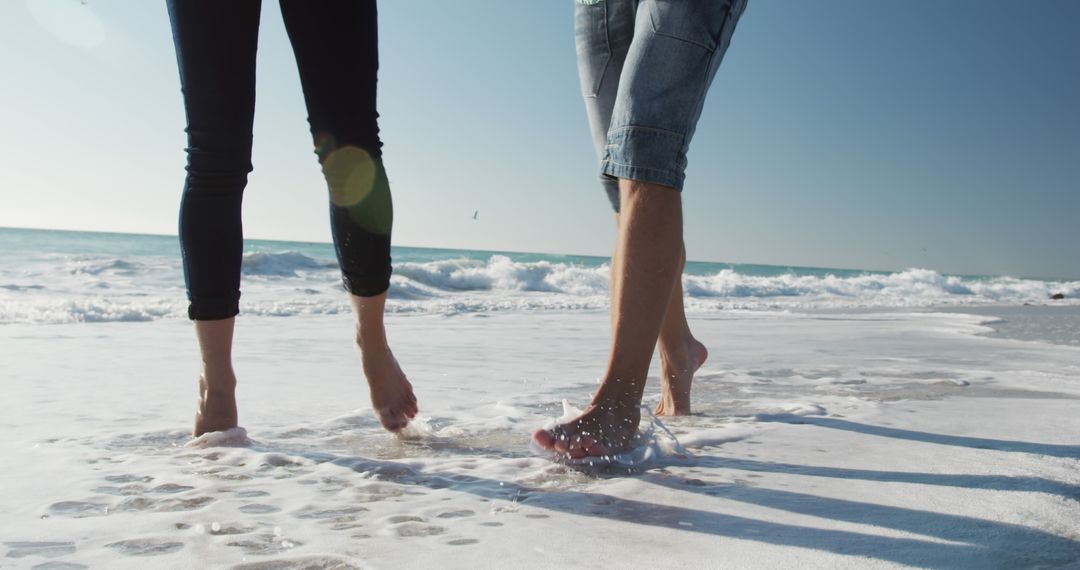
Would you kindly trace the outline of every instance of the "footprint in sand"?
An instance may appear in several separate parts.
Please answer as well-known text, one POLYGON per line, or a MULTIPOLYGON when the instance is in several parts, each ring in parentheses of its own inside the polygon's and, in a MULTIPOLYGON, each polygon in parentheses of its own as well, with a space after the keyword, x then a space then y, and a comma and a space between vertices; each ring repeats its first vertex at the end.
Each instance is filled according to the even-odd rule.
POLYGON ((133 539, 106 544, 105 546, 116 550, 122 554, 130 556, 155 556, 169 554, 180 550, 184 548, 184 544, 180 542, 170 541, 159 539, 133 539))
POLYGON ((329 529, 335 531, 340 531, 358 529, 364 527, 364 523, 352 521, 343 521, 339 522, 334 522, 330 524, 329 529))
POLYGON ((4 545, 10 549, 6 556, 8 558, 21 558, 29 556, 40 556, 48 558, 52 558, 71 554, 75 553, 76 548, 73 542, 5 542, 4 545))
POLYGON ((424 522, 424 519, 420 517, 407 515, 396 515, 388 518, 388 523, 393 524, 398 524, 408 522, 424 522))
POLYGON ((320 482, 321 486, 319 490, 323 493, 328 494, 335 494, 352 487, 351 483, 344 480, 333 478, 323 478, 320 482))
POLYGON ((112 475, 104 477, 106 481, 114 483, 148 483, 154 480, 154 477, 150 476, 142 476, 131 474, 126 474, 124 475, 112 475))
POLYGON ((247 481, 252 479, 252 476, 242 473, 237 473, 229 471, 227 468, 215 468, 198 472, 202 475, 211 479, 226 481, 247 481))
MULTIPOLYGON (((288 551, 293 548, 303 546, 302 542, 285 538, 277 534, 262 534, 243 540, 239 540, 227 543, 227 546, 242 548, 246 554, 255 555, 266 555, 283 553, 288 551)), ((283 568, 294 568, 294 566, 283 566, 283 568)))
POLYGON ((302 510, 294 516, 300 519, 310 519, 317 520, 321 523, 331 525, 331 530, 347 530, 355 528, 359 528, 364 525, 356 521, 363 518, 359 515, 368 511, 365 507, 353 505, 344 507, 327 509, 319 509, 311 507, 302 510))
POLYGON ((445 533, 446 529, 440 526, 427 524, 422 517, 406 515, 396 515, 388 518, 387 523, 393 525, 393 532, 400 537, 421 537, 439 535, 445 533))
POLYGON ((310 557, 246 563, 233 566, 231 570, 361 570, 362 567, 340 559, 328 557, 310 557))
POLYGON ((238 510, 247 514, 263 514, 276 513, 282 510, 278 507, 257 503, 240 506, 238 510))
POLYGON ((395 532, 400 537, 421 537, 439 535, 447 531, 444 527, 415 522, 407 522, 395 526, 395 532))
POLYGON ((456 511, 444 512, 437 515, 437 518, 449 519, 452 518, 460 518, 474 516, 476 513, 470 510, 460 510, 456 511))
POLYGON ((211 497, 195 497, 184 499, 174 499, 156 500, 143 497, 131 497, 120 503, 115 510, 123 512, 143 512, 147 511, 162 512, 175 512, 196 510, 206 506, 216 500, 211 497))
POLYGON ((64 562, 53 561, 35 565, 30 570, 84 570, 90 567, 81 564, 64 562))
POLYGON ((296 515, 299 519, 330 519, 354 515, 370 510, 361 506, 347 506, 345 507, 318 510, 320 509, 309 508, 296 515))
POLYGON ((109 514, 109 509, 108 504, 79 501, 62 501, 50 505, 47 510, 50 515, 62 516, 74 518, 81 518, 99 516, 103 516, 109 514))
POLYGON ((160 501, 157 510, 160 512, 172 512, 197 510, 212 503, 216 500, 211 497, 204 497, 195 497, 184 499, 169 499, 160 501))
POLYGON ((117 512, 137 512, 154 510, 157 501, 143 497, 133 497, 123 500, 115 509, 117 512))
POLYGON ((150 491, 154 493, 165 494, 171 494, 178 493, 194 489, 195 487, 191 486, 167 483, 155 487, 150 491))
POLYGON ((248 534, 255 531, 257 527, 239 524, 229 523, 223 525, 215 522, 210 525, 209 534, 217 536, 226 536, 248 534))
POLYGON ((138 484, 129 484, 118 487, 116 486, 100 486, 93 489, 93 492, 98 493, 116 496, 128 496, 141 494, 145 492, 145 486, 138 484))

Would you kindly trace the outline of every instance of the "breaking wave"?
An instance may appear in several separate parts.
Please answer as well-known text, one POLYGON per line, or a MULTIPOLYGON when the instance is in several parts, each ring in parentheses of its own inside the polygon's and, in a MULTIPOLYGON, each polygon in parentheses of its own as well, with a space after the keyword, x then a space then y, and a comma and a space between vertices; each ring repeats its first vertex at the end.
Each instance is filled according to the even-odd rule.
MULTIPOLYGON (((1004 277, 963 277, 943 275, 929 269, 913 269, 892 273, 861 273, 852 271, 788 270, 769 268, 774 274, 756 274, 718 265, 703 271, 683 276, 687 310, 703 312, 731 309, 774 310, 951 306, 959 305, 1045 303, 1056 294, 1064 304, 1080 304, 1080 281, 1050 281, 1004 277)), ((185 317, 186 311, 182 270, 176 257, 134 256, 130 258, 86 255, 68 256, 51 255, 13 268, 0 268, 0 324, 25 323, 123 322, 185 317)), ((454 259, 413 260, 395 263, 387 307, 388 312, 410 314, 455 314, 516 311, 588 311, 608 308, 608 264, 515 259, 515 255, 467 256, 454 259)), ((294 251, 244 253, 242 268, 244 278, 241 310, 246 314, 277 316, 342 314, 349 312, 336 262, 294 251)))

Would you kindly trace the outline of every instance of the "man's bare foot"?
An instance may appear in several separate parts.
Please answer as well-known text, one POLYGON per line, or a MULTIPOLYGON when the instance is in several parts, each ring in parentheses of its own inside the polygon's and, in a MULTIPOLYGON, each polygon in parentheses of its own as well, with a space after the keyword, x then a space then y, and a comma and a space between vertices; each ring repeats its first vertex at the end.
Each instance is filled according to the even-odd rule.
POLYGON ((655 409, 654 414, 658 416, 687 415, 691 412, 690 395, 694 375, 707 359, 708 353, 706 347, 695 339, 691 338, 681 351, 669 353, 662 348, 660 352, 661 364, 661 377, 662 393, 660 402, 655 409))
POLYGON ((568 422, 560 424, 549 430, 540 429, 533 433, 533 441, 541 447, 572 459, 612 455, 625 451, 637 433, 641 414, 639 406, 633 403, 624 403, 608 404, 594 402, 581 416, 568 422))
POLYGON ((235 376, 229 371, 218 374, 204 373, 199 379, 199 400, 192 434, 197 437, 209 432, 222 431, 237 427, 238 423, 238 417, 235 396, 235 376))
POLYGON ((387 431, 396 432, 404 428, 418 412, 418 404, 411 385, 388 347, 384 345, 373 348, 366 348, 359 344, 364 373, 369 384, 372 406, 380 422, 387 431))

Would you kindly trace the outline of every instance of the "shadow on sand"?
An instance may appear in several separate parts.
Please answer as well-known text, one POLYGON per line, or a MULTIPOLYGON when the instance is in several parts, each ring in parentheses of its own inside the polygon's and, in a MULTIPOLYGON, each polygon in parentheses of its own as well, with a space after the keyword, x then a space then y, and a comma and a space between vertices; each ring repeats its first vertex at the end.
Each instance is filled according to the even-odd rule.
POLYGON ((1080 445, 1049 444, 1006 440, 1001 440, 940 434, 865 424, 841 419, 787 414, 762 414, 755 417, 758 421, 804 424, 849 431, 870 435, 977 449, 1027 453, 1074 459, 1080 458, 1080 445))
MULTIPOLYGON (((1029 527, 985 519, 726 483, 710 484, 649 470, 639 476, 644 481, 682 493, 672 504, 702 504, 702 495, 846 523, 871 526, 915 535, 900 537, 783 523, 721 513, 722 505, 706 510, 622 498, 600 493, 570 490, 555 491, 457 473, 423 472, 403 463, 323 453, 292 452, 305 458, 378 477, 397 484, 465 492, 484 499, 513 501, 533 508, 612 521, 827 552, 922 567, 1002 568, 1067 565, 1080 559, 1080 542, 1029 527)), ((698 467, 784 472, 813 476, 1000 490, 1051 492, 1075 499, 1077 487, 1037 478, 975 475, 951 475, 828 468, 703 457, 697 459, 698 467)), ((1073 458, 1076 448, 922 433, 826 419, 822 425, 880 436, 897 437, 989 449, 1054 451, 1057 456, 1073 458)), ((799 417, 801 423, 816 423, 823 419, 799 417)))

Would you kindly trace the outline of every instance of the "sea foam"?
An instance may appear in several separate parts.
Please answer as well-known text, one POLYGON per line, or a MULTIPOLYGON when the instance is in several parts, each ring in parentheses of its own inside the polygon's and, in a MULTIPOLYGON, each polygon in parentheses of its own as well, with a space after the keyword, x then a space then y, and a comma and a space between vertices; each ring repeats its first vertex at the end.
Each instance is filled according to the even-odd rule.
MULTIPOLYGON (((1080 304, 1080 281, 1054 281, 1005 277, 959 277, 918 268, 893 273, 762 268, 697 263, 682 279, 688 311, 709 312, 738 309, 777 310, 917 307, 1001 304, 1045 304, 1056 294, 1064 298, 1054 303, 1080 304)), ((581 260, 532 254, 483 254, 462 251, 460 257, 409 251, 394 264, 387 311, 392 313, 455 315, 515 311, 591 311, 607 309, 610 266, 596 259, 581 260)), ((0 266, 0 324, 21 323, 126 322, 186 317, 186 306, 179 256, 130 254, 114 255, 14 252, 18 262, 0 266)), ((308 251, 285 250, 255 251, 244 253, 241 309, 244 314, 282 317, 343 314, 349 311, 336 261, 308 251)))

